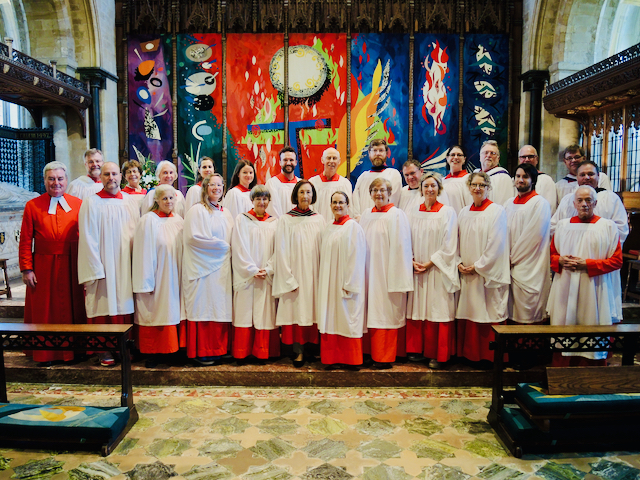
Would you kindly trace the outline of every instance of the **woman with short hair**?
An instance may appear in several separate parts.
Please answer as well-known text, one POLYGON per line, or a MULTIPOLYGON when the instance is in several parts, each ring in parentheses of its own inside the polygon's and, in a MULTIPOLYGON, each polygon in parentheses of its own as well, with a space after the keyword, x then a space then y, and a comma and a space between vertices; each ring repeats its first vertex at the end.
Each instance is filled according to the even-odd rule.
MULTIPOLYGON (((178 174, 176 166, 171 162, 167 160, 159 162, 156 169, 155 175, 160 185, 172 185, 177 180, 178 174)), ((143 215, 149 212, 154 204, 154 189, 151 189, 145 197, 140 208, 140 214, 143 215)), ((176 200, 175 213, 184 218, 186 210, 185 207, 185 198, 180 190, 176 190, 176 200)))

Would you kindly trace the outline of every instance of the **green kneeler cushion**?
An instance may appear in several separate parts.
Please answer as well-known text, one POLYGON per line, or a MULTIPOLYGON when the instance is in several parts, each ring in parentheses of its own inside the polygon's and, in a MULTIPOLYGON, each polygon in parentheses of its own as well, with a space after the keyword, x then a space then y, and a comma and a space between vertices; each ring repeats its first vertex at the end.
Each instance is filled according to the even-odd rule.
POLYGON ((8 437, 41 441, 48 439, 65 440, 83 443, 110 443, 121 433, 128 423, 130 413, 127 407, 56 406, 0 403, 0 431, 3 438, 8 437))
POLYGON ((609 394, 587 395, 549 395, 540 383, 521 383, 516 386, 515 396, 528 408, 532 415, 566 415, 567 419, 573 414, 596 414, 630 412, 640 412, 640 394, 609 394))

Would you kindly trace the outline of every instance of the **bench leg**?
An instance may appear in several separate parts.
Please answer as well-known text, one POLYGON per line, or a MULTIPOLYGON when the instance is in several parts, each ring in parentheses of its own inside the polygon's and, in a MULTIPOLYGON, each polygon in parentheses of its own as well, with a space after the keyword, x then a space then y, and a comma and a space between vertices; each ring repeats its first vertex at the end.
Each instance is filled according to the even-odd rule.
POLYGON ((129 344, 129 339, 127 334, 126 338, 121 338, 120 343, 120 352, 122 361, 121 366, 121 381, 122 385, 121 402, 121 407, 128 407, 130 411, 133 407, 133 399, 131 375, 131 362, 129 344))
POLYGON ((8 400, 6 386, 6 380, 4 360, 4 352, 2 348, 2 344, 0 339, 0 402, 4 403, 8 403, 8 400))

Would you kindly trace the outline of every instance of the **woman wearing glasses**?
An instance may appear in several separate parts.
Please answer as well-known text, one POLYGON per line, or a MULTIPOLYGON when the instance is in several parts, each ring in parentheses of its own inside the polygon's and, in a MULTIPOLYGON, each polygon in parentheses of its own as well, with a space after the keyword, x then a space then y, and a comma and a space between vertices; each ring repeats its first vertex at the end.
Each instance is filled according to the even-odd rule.
POLYGON ((449 172, 444 179, 442 183, 449 200, 449 205, 455 210, 456 216, 466 206, 471 204, 472 200, 466 180, 468 175, 466 168, 466 156, 461 146, 456 145, 451 147, 446 154, 446 160, 449 167, 449 172))
POLYGON ((493 338, 491 325, 505 321, 507 317, 507 310, 510 275, 509 252, 507 240, 507 217, 504 208, 488 199, 491 183, 490 176, 483 172, 474 172, 468 176, 468 186, 474 202, 462 210, 458 218, 460 261, 458 268, 461 275, 461 290, 456 315, 458 320, 457 333, 457 355, 475 362, 493 360, 493 353, 489 349, 489 343, 493 338))

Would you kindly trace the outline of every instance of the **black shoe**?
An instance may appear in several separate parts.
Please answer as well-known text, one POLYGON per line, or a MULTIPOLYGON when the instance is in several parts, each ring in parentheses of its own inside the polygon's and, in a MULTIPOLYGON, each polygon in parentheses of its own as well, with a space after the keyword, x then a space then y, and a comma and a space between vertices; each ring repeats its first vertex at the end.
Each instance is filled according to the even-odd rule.
POLYGON ((331 364, 324 367, 325 370, 330 371, 343 369, 345 367, 341 364, 337 363, 335 364, 331 364))
POLYGON ((421 362, 425 360, 425 358, 422 354, 418 353, 407 353, 407 358, 409 362, 421 362))
POLYGON ((372 366, 374 362, 369 354, 364 354, 363 359, 362 367, 364 368, 368 368, 372 366))
POLYGON ((314 356, 312 355, 305 355, 304 358, 305 362, 309 363, 310 364, 315 363, 319 360, 314 356))
POLYGON ((145 362, 145 368, 152 369, 152 368, 156 368, 159 364, 159 362, 157 358, 155 357, 149 357, 145 362))
POLYGON ((373 368, 382 370, 385 369, 390 369, 392 368, 392 364, 388 362, 375 362, 374 360, 373 364, 373 368))
POLYGON ((344 370, 357 372, 359 371, 359 367, 355 365, 343 365, 342 367, 344 370))
POLYGON ((406 356, 402 357, 398 357, 398 355, 395 360, 395 363, 402 364, 403 364, 407 363, 408 359, 406 356))
POLYGON ((249 362, 247 357, 243 358, 236 358, 235 361, 237 366, 243 366, 248 364, 249 362))
POLYGON ((50 367, 54 365, 54 361, 47 361, 43 362, 38 362, 38 367, 42 368, 46 368, 50 367))
POLYGON ((301 360, 293 360, 292 362, 294 367, 296 368, 300 368, 305 365, 305 360, 304 358, 301 360))

